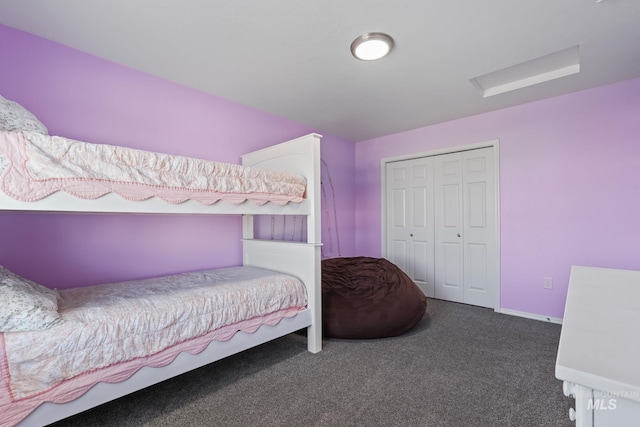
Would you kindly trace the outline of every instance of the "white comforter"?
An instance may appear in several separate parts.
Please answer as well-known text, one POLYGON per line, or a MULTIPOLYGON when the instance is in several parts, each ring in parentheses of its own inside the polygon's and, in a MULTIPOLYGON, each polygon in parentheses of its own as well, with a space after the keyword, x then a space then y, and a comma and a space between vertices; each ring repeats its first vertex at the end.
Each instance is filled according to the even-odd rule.
POLYGON ((157 353, 173 345, 222 327, 287 309, 302 309, 306 304, 306 292, 303 284, 292 276, 250 267, 236 267, 224 269, 203 271, 153 279, 62 290, 59 311, 64 322, 46 331, 11 333, 4 333, 5 360, 9 373, 7 384, 13 401, 29 398, 84 373, 157 353))
POLYGON ((238 204, 248 200, 256 204, 302 202, 306 187, 306 179, 300 175, 211 161, 158 153, 104 144, 92 144, 61 137, 29 132, 0 132, 0 188, 6 195, 21 201, 33 201, 41 199, 57 191, 63 191, 81 198, 94 199, 109 193, 115 193, 129 200, 143 200, 155 196, 171 203, 180 203, 191 199, 207 205, 223 200, 229 203, 238 204))

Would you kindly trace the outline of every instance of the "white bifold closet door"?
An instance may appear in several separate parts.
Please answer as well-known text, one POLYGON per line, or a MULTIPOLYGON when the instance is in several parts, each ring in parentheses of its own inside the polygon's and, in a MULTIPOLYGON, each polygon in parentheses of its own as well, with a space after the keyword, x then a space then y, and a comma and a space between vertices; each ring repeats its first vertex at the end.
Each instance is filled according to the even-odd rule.
POLYGON ((498 283, 498 273, 495 189, 495 174, 492 147, 434 156, 435 232, 435 294, 437 298, 494 308, 498 283))
POLYGON ((386 253, 388 259, 399 267, 414 281, 427 296, 434 297, 434 270, 433 187, 433 161, 429 158, 419 158, 398 162, 388 163, 386 171, 387 229, 386 253))
POLYGON ((420 287, 426 295, 435 298, 495 308, 499 289, 496 195, 496 181, 493 148, 489 147, 459 152, 387 163, 386 176, 386 208, 387 216, 386 251, 387 257, 405 271, 420 287))

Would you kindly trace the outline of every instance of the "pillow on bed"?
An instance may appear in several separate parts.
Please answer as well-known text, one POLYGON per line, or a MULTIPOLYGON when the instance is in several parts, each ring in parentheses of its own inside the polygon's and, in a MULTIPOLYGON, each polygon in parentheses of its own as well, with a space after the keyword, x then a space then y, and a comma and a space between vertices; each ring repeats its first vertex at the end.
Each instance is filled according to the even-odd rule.
POLYGON ((58 292, 21 277, 0 266, 0 332, 28 331, 48 329, 61 321, 57 311, 58 307, 58 292))
POLYGON ((41 133, 46 135, 48 132, 47 128, 30 112, 18 103, 7 99, 0 95, 0 130, 5 131, 25 131, 41 133))

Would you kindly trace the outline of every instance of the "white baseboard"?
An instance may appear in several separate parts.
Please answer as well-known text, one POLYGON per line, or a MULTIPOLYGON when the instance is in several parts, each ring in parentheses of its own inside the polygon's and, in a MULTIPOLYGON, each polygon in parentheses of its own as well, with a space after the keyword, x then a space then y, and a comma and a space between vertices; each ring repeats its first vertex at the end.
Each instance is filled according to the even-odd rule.
POLYGON ((557 324, 562 324, 563 319, 561 318, 552 317, 531 313, 514 310, 501 308, 494 311, 503 314, 521 317, 536 320, 557 324))

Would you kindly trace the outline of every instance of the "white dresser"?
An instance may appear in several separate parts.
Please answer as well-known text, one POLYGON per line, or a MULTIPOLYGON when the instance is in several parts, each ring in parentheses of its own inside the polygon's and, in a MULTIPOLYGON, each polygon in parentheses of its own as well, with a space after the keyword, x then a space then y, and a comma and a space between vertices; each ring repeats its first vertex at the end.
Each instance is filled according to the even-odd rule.
POLYGON ((564 395, 575 397, 575 410, 571 410, 570 417, 576 421, 576 427, 615 427, 640 426, 640 271, 622 270, 574 266, 572 268, 555 370, 556 377, 563 381, 564 395))

